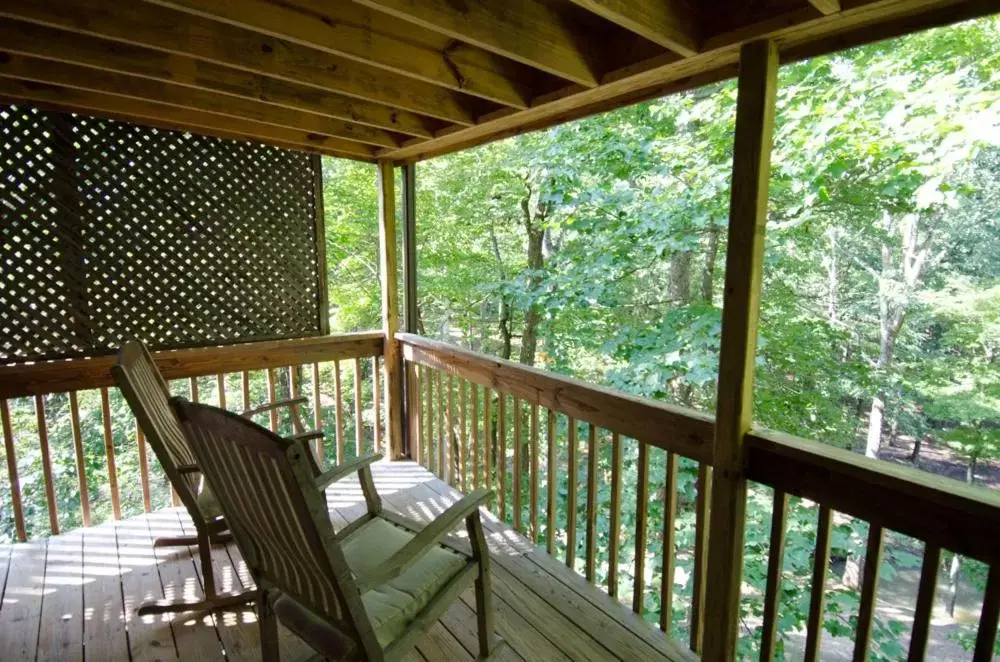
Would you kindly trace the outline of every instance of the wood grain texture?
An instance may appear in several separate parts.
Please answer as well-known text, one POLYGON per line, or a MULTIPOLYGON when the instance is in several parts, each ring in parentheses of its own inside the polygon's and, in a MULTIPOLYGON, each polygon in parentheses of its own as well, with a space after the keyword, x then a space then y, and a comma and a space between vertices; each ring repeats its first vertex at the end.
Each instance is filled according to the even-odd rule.
POLYGON ((767 574, 765 587, 760 661, 768 662, 774 658, 778 620, 778 608, 780 604, 781 577, 783 566, 786 533, 785 529, 788 505, 788 494, 776 489, 773 500, 767 574))
POLYGON ((826 579, 829 568, 830 548, 830 536, 832 525, 832 510, 826 506, 821 506, 819 510, 809 608, 806 629, 806 638, 804 658, 807 662, 817 662, 820 658, 820 647, 822 639, 826 591, 825 592, 826 579))
POLYGON ((681 0, 658 0, 654 2, 647 0, 571 0, 577 5, 627 29, 684 57, 696 55, 698 49, 699 35, 697 5, 681 0))
POLYGON ((910 645, 907 657, 908 662, 922 662, 925 658, 931 619, 934 603, 941 558, 941 549, 935 545, 925 543, 922 566, 913 618, 913 626, 911 632, 910 645))
MULTIPOLYGON (((84 527, 90 526, 90 505, 89 490, 79 411, 78 395, 76 391, 69 392, 71 434, 72 434, 81 510, 81 521, 84 527)), ((141 434, 137 426, 140 442, 139 454, 140 464, 140 475, 142 483, 144 502, 147 513, 149 509, 148 470, 141 434)))
POLYGON ((100 388, 102 415, 103 437, 109 490, 111 495, 114 520, 121 520, 121 508, 113 436, 113 423, 111 413, 109 392, 107 388, 100 388))
POLYGON ((398 267, 394 177, 394 168, 392 162, 380 161, 378 165, 380 282, 382 309, 382 329, 386 339, 384 347, 385 391, 385 402, 388 446, 390 450, 389 458, 400 459, 403 453, 403 407, 402 361, 399 344, 395 339, 399 326, 399 314, 397 276, 398 267))
POLYGON ((55 535, 59 533, 58 510, 55 493, 52 466, 52 458, 49 446, 48 429, 45 410, 44 396, 36 395, 34 399, 37 427, 42 464, 45 494, 51 534, 55 535))
POLYGON ((633 575, 633 589, 632 608, 635 613, 641 616, 645 610, 645 573, 649 488, 649 447, 645 444, 639 443, 636 475, 635 540, 633 575))

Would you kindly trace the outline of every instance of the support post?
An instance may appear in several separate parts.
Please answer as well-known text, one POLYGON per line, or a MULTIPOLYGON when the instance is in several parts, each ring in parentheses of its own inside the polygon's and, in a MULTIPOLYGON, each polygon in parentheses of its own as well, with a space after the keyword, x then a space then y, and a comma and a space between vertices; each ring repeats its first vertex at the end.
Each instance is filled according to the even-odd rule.
MULTIPOLYGON (((402 165, 403 247, 403 264, 404 318, 403 327, 407 333, 419 333, 417 298, 416 233, 415 164, 402 165)), ((418 413, 420 393, 415 383, 415 376, 412 368, 403 371, 405 404, 404 415, 407 424, 404 428, 403 455, 411 459, 415 441, 418 437, 420 420, 418 413)))
POLYGON ((318 325, 321 335, 329 335, 329 295, 327 275, 325 221, 325 208, 322 169, 322 157, 318 154, 313 154, 311 160, 314 176, 314 191, 315 245, 317 253, 317 285, 319 300, 319 316, 318 325))
POLYGON ((378 161, 380 272, 380 277, 384 342, 385 394, 388 446, 391 460, 403 458, 402 364, 398 344, 395 338, 399 323, 397 277, 397 256, 394 176, 394 164, 390 161, 378 161))
POLYGON ((754 376, 761 279, 779 52, 772 41, 760 41, 744 45, 741 49, 733 165, 716 421, 713 454, 714 479, 712 488, 703 658, 707 660, 734 660, 739 622, 739 606, 742 571, 746 494, 745 461, 745 437, 752 423, 752 388, 754 376))

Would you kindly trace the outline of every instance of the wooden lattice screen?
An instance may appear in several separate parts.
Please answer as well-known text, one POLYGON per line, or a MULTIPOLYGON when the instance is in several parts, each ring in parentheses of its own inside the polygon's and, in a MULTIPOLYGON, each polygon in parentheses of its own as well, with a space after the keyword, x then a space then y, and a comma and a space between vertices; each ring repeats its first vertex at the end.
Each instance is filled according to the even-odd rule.
POLYGON ((18 106, 0 107, 0 363, 108 354, 129 338, 137 336, 156 348, 190 347, 318 334, 324 329, 325 308, 320 273, 323 251, 316 241, 322 230, 318 160, 308 154, 247 142, 225 140, 18 106))

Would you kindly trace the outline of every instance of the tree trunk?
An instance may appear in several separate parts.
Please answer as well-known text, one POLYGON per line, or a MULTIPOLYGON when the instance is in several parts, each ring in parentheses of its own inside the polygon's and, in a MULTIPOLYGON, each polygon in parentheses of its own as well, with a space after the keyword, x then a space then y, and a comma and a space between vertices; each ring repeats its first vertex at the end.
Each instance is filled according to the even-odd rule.
MULTIPOLYGON (((530 207, 530 193, 522 201, 523 220, 527 236, 527 268, 529 272, 526 284, 526 289, 529 297, 533 297, 540 287, 542 278, 544 230, 542 226, 546 213, 544 209, 538 210, 533 219, 530 207)), ((541 319, 538 305, 533 300, 525 309, 519 361, 523 365, 533 366, 536 359, 538 326, 541 319)))
POLYGON ((910 458, 911 463, 918 468, 920 467, 920 455, 923 439, 922 437, 918 436, 914 438, 914 444, 912 452, 910 458))
MULTIPOLYGON (((499 304, 499 315, 498 326, 501 338, 501 344, 500 357, 506 360, 510 360, 512 353, 511 306, 506 294, 501 294, 499 304)), ((491 242, 494 255, 497 262, 499 278, 501 283, 507 283, 507 278, 499 248, 498 240, 494 229, 491 224, 490 229, 491 242)))
POLYGON ((946 608, 949 616, 954 618, 955 609, 958 597, 961 563, 961 558, 958 554, 954 554, 950 565, 949 574, 949 595, 946 608))
POLYGON ((700 290, 700 299, 705 302, 711 304, 714 297, 714 282, 716 263, 718 251, 720 229, 712 223, 709 230, 708 243, 706 251, 705 263, 702 275, 700 290))
POLYGON ((676 305, 685 305, 690 302, 691 294, 691 273, 692 253, 684 251, 674 254, 670 263, 669 275, 668 296, 672 303, 676 305))

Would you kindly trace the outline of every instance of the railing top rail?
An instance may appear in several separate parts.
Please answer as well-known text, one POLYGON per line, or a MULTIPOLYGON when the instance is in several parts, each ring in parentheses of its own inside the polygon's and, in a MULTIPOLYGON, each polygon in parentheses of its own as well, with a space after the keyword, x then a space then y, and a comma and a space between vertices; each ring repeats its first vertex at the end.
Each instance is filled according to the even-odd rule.
POLYGON ((970 486, 951 479, 904 466, 865 457, 852 452, 774 431, 754 429, 748 438, 747 479, 829 506, 833 509, 985 562, 1000 561, 1000 493, 980 487, 970 486))
MULTIPOLYGON (((379 331, 374 331, 199 348, 159 351, 154 353, 157 364, 166 379, 175 379, 242 371, 275 368, 306 363, 382 355, 384 346, 384 334, 379 331)), ((116 359, 115 354, 93 358, 64 360, 0 367, 0 398, 29 396, 113 386, 110 370, 116 359)))
POLYGON ((627 394, 623 392, 482 354, 413 334, 397 333, 395 337, 403 346, 404 358, 516 397, 528 402, 560 412, 575 418, 707 464, 712 462, 713 417, 699 412, 627 394))

